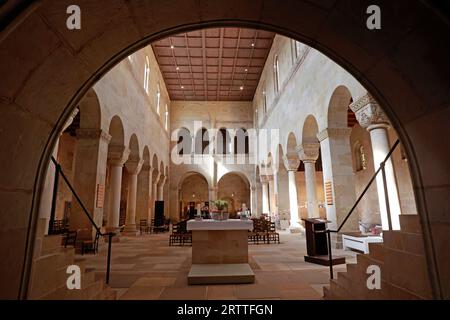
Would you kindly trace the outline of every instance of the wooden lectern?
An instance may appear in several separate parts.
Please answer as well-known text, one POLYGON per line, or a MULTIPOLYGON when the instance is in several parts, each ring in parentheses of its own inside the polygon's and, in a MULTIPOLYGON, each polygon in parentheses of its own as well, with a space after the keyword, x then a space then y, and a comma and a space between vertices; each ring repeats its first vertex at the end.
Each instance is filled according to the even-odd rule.
MULTIPOLYGON (((309 218, 307 219, 302 219, 305 223, 306 236, 307 248, 307 256, 303 257, 305 261, 326 266, 329 266, 330 264, 328 253, 327 237, 326 228, 326 224, 331 222, 323 219, 313 218, 309 218)), ((345 264, 345 257, 333 256, 332 261, 332 265, 345 264)))

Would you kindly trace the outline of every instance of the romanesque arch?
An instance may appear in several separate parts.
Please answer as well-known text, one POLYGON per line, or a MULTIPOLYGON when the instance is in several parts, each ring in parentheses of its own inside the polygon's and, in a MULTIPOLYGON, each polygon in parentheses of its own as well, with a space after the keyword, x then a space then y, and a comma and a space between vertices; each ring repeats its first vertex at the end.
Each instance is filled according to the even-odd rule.
POLYGON ((3 295, 7 297, 25 297, 33 247, 35 227, 41 189, 45 176, 45 170, 58 135, 71 112, 81 98, 97 79, 124 57, 153 40, 168 34, 200 27, 223 25, 263 27, 302 41, 320 50, 344 67, 362 82, 381 104, 402 139, 411 167, 422 224, 435 297, 449 297, 448 280, 444 274, 449 262, 445 258, 448 242, 437 241, 443 225, 448 226, 448 217, 441 212, 446 203, 448 175, 427 173, 428 168, 440 168, 445 172, 448 165, 448 153, 434 137, 448 135, 450 129, 447 125, 449 95, 444 68, 434 67, 446 64, 449 50, 438 30, 448 30, 448 25, 429 1, 402 2, 380 1, 385 11, 384 28, 375 35, 364 27, 365 2, 352 3, 352 10, 348 10, 347 1, 338 1, 334 6, 314 5, 309 1, 290 2, 281 6, 274 0, 264 2, 247 0, 231 3, 172 0, 171 4, 162 6, 158 1, 131 1, 112 7, 109 1, 104 0, 97 3, 104 12, 91 20, 87 15, 85 32, 76 35, 65 28, 67 1, 47 2, 25 8, 21 17, 12 17, 0 42, 1 51, 10 63, 2 64, 0 71, 4 78, 0 88, 3 114, 0 127, 5 128, 1 148, 3 156, 0 165, 5 170, 2 179, 2 186, 9 198, 15 197, 28 208, 3 206, 14 213, 2 232, 16 232, 15 243, 5 243, 5 248, 15 245, 20 248, 5 263, 16 266, 2 273, 2 281, 10 289, 3 295), (394 29, 404 6, 408 6, 408 13, 411 17, 394 29), (424 45, 414 50, 408 49, 416 45, 413 39, 423 39, 424 45), (423 59, 427 55, 433 57, 434 65, 423 59), (15 172, 27 172, 26 176, 18 179, 15 172), (40 43, 38 51, 28 49, 36 43, 40 43), (20 137, 19 144, 14 137, 20 137), (407 38, 404 30, 409 30, 407 38))

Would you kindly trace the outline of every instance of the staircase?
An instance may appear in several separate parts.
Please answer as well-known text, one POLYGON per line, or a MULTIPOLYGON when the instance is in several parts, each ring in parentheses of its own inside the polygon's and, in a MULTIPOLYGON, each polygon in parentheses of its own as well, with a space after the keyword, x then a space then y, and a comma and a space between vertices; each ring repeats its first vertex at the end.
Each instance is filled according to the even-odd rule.
POLYGON ((337 279, 330 280, 330 286, 324 287, 324 299, 331 300, 375 300, 386 299, 400 300, 431 299, 432 295, 427 272, 427 266, 424 251, 422 232, 418 215, 400 215, 401 230, 395 231, 383 231, 383 243, 370 243, 369 248, 370 254, 357 254, 357 264, 347 264, 347 272, 337 272, 337 279), (381 289, 369 290, 365 284, 370 274, 366 273, 368 265, 378 265, 381 270, 381 289))
POLYGON ((32 270, 30 280, 28 299, 59 300, 116 300, 116 292, 105 285, 103 279, 97 279, 95 276, 95 270, 86 267, 84 259, 75 257, 75 248, 64 248, 62 245, 62 237, 59 235, 45 235, 46 219, 39 219, 36 236, 34 253, 32 270), (71 275, 66 273, 68 265, 78 265, 81 270, 81 289, 77 289, 69 290, 66 285, 67 278, 71 275))

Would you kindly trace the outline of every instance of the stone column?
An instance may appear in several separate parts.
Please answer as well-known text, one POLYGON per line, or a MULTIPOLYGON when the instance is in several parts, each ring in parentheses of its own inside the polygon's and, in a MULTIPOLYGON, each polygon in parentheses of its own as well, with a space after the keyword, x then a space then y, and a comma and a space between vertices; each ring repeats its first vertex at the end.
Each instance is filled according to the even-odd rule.
POLYGON ((305 143, 298 147, 300 160, 303 161, 305 168, 306 195, 307 199, 307 204, 308 218, 319 218, 319 211, 317 198, 316 183, 316 178, 315 163, 318 158, 319 154, 319 143, 305 143))
MULTIPOLYGON (((74 167, 73 184, 74 188, 87 210, 98 227, 102 227, 103 220, 104 191, 105 187, 108 146, 111 136, 105 131, 98 129, 77 129, 77 137, 76 154, 74 167)), ((69 221, 71 230, 86 229, 92 230, 93 228, 85 213, 74 197, 73 203, 69 221)))
POLYGON ((270 214, 269 213, 269 190, 268 186, 269 180, 267 177, 268 176, 261 176, 263 175, 260 176, 262 188, 262 213, 270 214))
POLYGON ((216 186, 212 187, 210 187, 209 190, 209 198, 210 206, 211 208, 211 203, 216 200, 217 200, 218 187, 216 186))
MULTIPOLYGON (((375 170, 377 170, 389 152, 390 148, 388 136, 389 120, 375 99, 367 94, 354 102, 350 107, 354 111, 358 121, 361 126, 369 131, 371 139, 372 148, 375 170)), ((386 161, 385 166, 386 180, 390 210, 390 217, 393 230, 400 230, 399 216, 401 211, 395 174, 392 162, 392 157, 386 161)), ((376 179, 381 219, 383 230, 389 230, 388 216, 387 211, 382 172, 380 172, 376 179)))
POLYGON ((121 191, 122 179, 122 170, 124 165, 128 158, 130 151, 129 149, 122 146, 117 146, 111 145, 108 150, 109 158, 108 160, 110 165, 110 183, 109 206, 109 212, 107 226, 107 231, 115 231, 119 228, 120 210, 121 191))
POLYGON ((285 156, 283 159, 286 167, 288 171, 288 177, 289 199, 290 223, 290 227, 289 229, 291 233, 298 233, 304 231, 303 226, 299 222, 299 215, 298 204, 297 189, 295 173, 296 173, 299 166, 299 160, 292 156, 285 156))
POLYGON ((272 217, 278 213, 277 202, 277 192, 276 187, 277 183, 276 174, 274 173, 273 175, 269 175, 268 177, 269 181, 268 183, 269 187, 269 199, 270 207, 269 205, 270 212, 269 212, 271 217, 272 217))
MULTIPOLYGON (((355 180, 352 163, 352 156, 350 144, 350 135, 351 129, 347 128, 328 128, 318 133, 317 138, 319 139, 322 157, 325 197, 325 203, 327 215, 327 219, 331 221, 328 225, 329 228, 335 230, 342 222, 356 201, 355 190, 355 180)), ((355 212, 347 221, 343 227, 342 231, 358 231, 358 216, 355 212)), ((338 242, 337 247, 339 247, 341 239, 338 237, 338 242)))
POLYGON ((164 200, 164 185, 166 180, 166 176, 165 175, 161 175, 159 180, 158 182, 157 199, 157 200, 161 201, 164 200))
POLYGON ((124 230, 124 235, 137 235, 136 220, 136 211, 137 189, 138 175, 141 169, 143 163, 143 159, 130 159, 125 165, 126 168, 129 175, 128 186, 127 204, 126 215, 126 224, 124 230))
POLYGON ((155 217, 154 211, 155 203, 155 202, 157 199, 158 182, 160 178, 160 174, 157 169, 153 169, 152 188, 151 207, 151 219, 154 219, 155 217))
POLYGON ((149 221, 151 218, 151 208, 152 186, 152 176, 153 168, 148 164, 143 164, 141 171, 138 176, 137 189, 136 211, 137 217, 136 221, 145 220, 149 221))

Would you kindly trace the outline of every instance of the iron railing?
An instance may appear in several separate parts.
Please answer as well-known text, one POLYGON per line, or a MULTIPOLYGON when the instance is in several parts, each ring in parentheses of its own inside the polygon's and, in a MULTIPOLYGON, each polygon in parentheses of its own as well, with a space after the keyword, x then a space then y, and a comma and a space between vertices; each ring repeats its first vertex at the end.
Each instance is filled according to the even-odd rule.
POLYGON ((381 162, 379 167, 369 181, 367 185, 356 201, 352 207, 349 212, 336 230, 326 229, 327 236, 327 240, 328 252, 330 275, 330 279, 333 279, 333 265, 332 254, 331 237, 331 233, 339 233, 346 222, 355 210, 358 205, 380 172, 382 173, 384 192, 386 205, 386 209, 388 222, 388 226, 389 230, 392 230, 392 225, 390 211, 389 197, 387 187, 385 168, 385 164, 390 158, 401 141, 397 140, 392 147, 388 153, 383 161, 381 162))
POLYGON ((107 256, 106 279, 106 284, 109 284, 110 272, 111 252, 112 238, 115 234, 114 232, 102 233, 100 229, 96 224, 89 213, 86 207, 69 181, 62 170, 60 165, 52 155, 51 160, 55 166, 55 173, 53 193, 51 211, 49 225, 49 234, 53 233, 53 228, 55 217, 57 197, 58 188, 59 180, 60 176, 61 176, 82 209, 82 210, 96 231, 100 236, 108 236, 108 252, 107 256))

